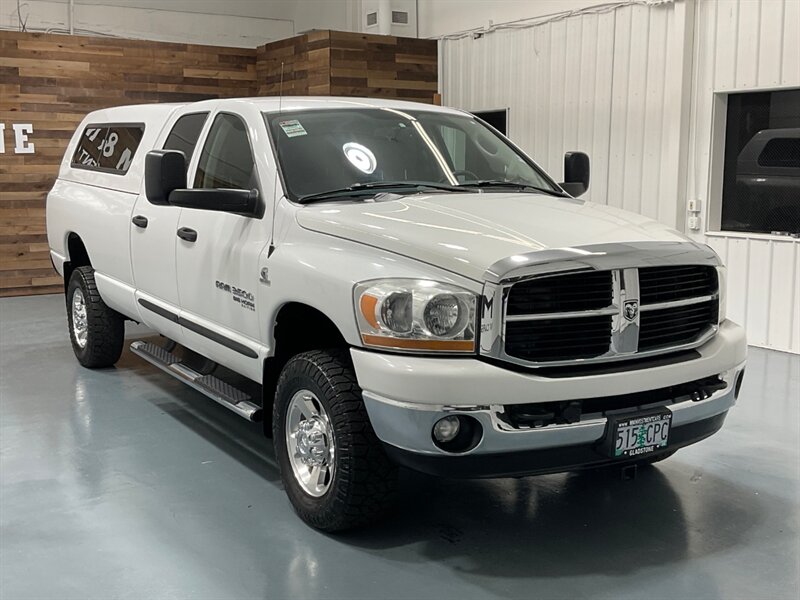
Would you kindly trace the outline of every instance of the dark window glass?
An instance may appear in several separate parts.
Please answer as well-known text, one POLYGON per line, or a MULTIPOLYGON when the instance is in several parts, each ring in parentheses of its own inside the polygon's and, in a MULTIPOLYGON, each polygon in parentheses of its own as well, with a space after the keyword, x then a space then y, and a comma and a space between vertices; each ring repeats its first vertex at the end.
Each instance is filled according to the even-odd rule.
POLYGON ((723 230, 790 235, 800 235, 800 89, 770 92, 738 93, 729 95, 726 127, 721 224, 723 230))
POLYGON ((253 156, 244 122, 239 117, 228 114, 219 114, 215 119, 207 138, 200 157, 194 184, 195 188, 252 189, 257 188, 253 156))
POLYGON ((99 170, 115 174, 123 174, 127 172, 140 143, 144 132, 144 125, 120 125, 94 124, 86 127, 73 157, 71 165, 75 167, 99 170))
POLYGON ((783 167, 796 169, 800 169, 800 136, 793 139, 789 138, 778 138, 770 140, 765 146, 758 159, 759 166, 766 167, 783 167))
POLYGON ((199 137, 208 115, 208 112, 184 115, 177 120, 165 142, 163 148, 167 150, 177 150, 183 152, 186 158, 187 168, 190 162, 199 137))
MULTIPOLYGON (((421 184, 441 184, 455 181, 466 186, 488 180, 555 190, 549 179, 495 133, 471 116, 428 111, 369 108, 365 109, 327 109, 266 115, 289 196, 293 199, 355 185, 385 182, 421 184)), ((509 191, 503 186, 485 190, 509 191)))
POLYGON ((508 136, 507 123, 507 110, 498 110, 496 111, 481 111, 473 112, 474 115, 480 118, 504 135, 508 136))

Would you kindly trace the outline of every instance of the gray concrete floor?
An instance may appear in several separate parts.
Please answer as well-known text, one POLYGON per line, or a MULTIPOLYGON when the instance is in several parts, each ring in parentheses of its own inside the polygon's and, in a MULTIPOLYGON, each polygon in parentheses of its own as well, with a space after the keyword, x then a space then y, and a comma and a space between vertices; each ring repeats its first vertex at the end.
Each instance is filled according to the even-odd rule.
MULTIPOLYGON (((0 299, 0 599, 221 598, 618 598, 797 598, 800 462, 800 357, 752 348, 742 397, 720 433, 626 482, 607 474, 565 474, 518 480, 448 481, 406 473, 402 502, 392 518, 371 530, 335 537, 318 533, 297 520, 281 488, 271 447, 256 425, 249 424, 126 352, 117 368, 100 371, 83 370, 74 359, 68 340, 62 297, 0 299)), ((129 338, 148 333, 140 327, 129 327, 129 338)))

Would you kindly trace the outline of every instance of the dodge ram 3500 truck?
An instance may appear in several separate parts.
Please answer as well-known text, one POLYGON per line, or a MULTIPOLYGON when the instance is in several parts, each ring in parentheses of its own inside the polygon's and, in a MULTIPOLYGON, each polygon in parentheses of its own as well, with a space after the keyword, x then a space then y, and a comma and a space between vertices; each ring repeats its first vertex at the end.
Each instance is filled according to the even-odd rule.
POLYGON ((363 524, 381 514, 395 491, 398 466, 452 477, 503 477, 655 462, 718 431, 740 390, 746 355, 745 332, 725 315, 725 269, 713 251, 650 219, 580 199, 589 182, 589 159, 579 151, 565 155, 565 182, 557 184, 520 149, 480 119, 462 111, 407 102, 369 99, 292 97, 225 100, 112 108, 89 113, 71 140, 47 204, 47 229, 53 263, 64 277, 69 331, 77 360, 89 369, 114 365, 123 349, 125 319, 144 323, 163 336, 163 343, 134 341, 131 351, 248 420, 261 421, 272 440, 286 491, 299 516, 314 527, 331 532, 363 524))

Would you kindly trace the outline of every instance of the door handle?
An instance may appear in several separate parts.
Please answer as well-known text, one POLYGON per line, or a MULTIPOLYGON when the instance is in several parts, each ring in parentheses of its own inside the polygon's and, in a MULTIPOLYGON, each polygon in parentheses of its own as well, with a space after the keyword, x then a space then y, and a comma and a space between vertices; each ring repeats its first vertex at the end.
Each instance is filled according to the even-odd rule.
POLYGON ((195 242, 197 239, 197 232, 190 228, 182 227, 177 230, 177 236, 182 239, 189 242, 195 242))
POLYGON ((148 219, 144 216, 140 215, 137 215, 132 218, 132 223, 136 226, 143 229, 147 227, 148 223, 148 219))

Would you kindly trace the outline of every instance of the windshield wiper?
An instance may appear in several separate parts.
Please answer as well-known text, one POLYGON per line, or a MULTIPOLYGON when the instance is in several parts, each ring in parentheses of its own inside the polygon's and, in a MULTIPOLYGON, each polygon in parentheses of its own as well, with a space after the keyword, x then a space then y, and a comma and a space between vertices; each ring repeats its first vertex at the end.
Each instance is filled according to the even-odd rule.
POLYGON ((298 198, 298 202, 303 204, 317 201, 362 195, 388 189, 409 190, 416 190, 420 192, 427 190, 434 190, 460 192, 471 192, 471 190, 465 190, 462 186, 416 181, 381 181, 377 182, 356 183, 347 187, 306 195, 298 198))
POLYGON ((510 188, 522 191, 533 191, 547 194, 559 197, 566 197, 565 194, 559 191, 526 184, 503 180, 479 180, 477 181, 467 182, 459 185, 462 187, 485 188, 510 188))

